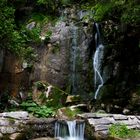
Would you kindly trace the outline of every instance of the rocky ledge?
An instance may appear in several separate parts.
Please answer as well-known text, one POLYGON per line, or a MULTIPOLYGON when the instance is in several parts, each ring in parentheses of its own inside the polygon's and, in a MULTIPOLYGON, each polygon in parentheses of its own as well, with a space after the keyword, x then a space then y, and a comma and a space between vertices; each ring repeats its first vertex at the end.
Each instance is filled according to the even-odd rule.
MULTIPOLYGON (((18 111, 16 112, 10 112, 0 113, 0 140, 6 139, 7 140, 54 140, 54 136, 55 122, 58 121, 54 118, 36 118, 29 116, 28 112, 22 111, 18 111)), ((101 140, 99 139, 105 140, 114 140, 114 138, 110 139, 108 133, 108 129, 111 124, 120 123, 125 124, 127 125, 129 129, 140 129, 140 116, 125 115, 117 114, 109 114, 91 113, 85 113, 81 114, 78 114, 77 117, 78 120, 81 119, 86 122, 86 126, 85 133, 87 138, 89 137, 96 140, 101 140)), ((140 139, 136 139, 134 140, 138 140, 140 139)))
POLYGON ((139 131, 140 127, 140 116, 127 115, 117 114, 108 114, 92 113, 85 113, 83 114, 78 114, 77 117, 78 117, 85 120, 86 122, 86 131, 87 137, 91 137, 92 135, 92 137, 96 139, 100 139, 101 138, 102 140, 106 139, 108 140, 111 138, 108 138, 109 134, 108 136, 109 130, 108 131, 110 125, 111 126, 113 124, 118 123, 122 124, 126 124, 129 129, 138 129, 139 131), (89 134, 90 136, 88 136, 89 134))
POLYGON ((56 119, 52 118, 38 118, 30 117, 28 113, 24 111, 19 111, 15 112, 10 112, 0 113, 0 140, 6 139, 7 140, 27 140, 39 137, 54 137, 54 127, 56 119))

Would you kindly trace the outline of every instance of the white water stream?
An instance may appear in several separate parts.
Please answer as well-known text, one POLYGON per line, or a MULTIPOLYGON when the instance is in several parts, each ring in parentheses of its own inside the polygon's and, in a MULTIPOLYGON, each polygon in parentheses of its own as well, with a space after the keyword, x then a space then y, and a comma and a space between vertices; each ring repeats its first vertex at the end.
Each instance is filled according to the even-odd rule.
POLYGON ((96 49, 93 59, 94 76, 94 81, 96 89, 94 98, 97 99, 98 94, 100 90, 104 83, 101 73, 101 66, 103 58, 104 52, 104 46, 101 42, 100 31, 99 32, 99 27, 97 23, 95 23, 95 25, 97 32, 95 35, 96 49))
POLYGON ((79 123, 77 124, 75 120, 73 121, 67 121, 66 124, 64 124, 57 122, 55 125, 55 137, 59 139, 60 140, 84 140, 84 134, 85 124, 83 123, 79 123))

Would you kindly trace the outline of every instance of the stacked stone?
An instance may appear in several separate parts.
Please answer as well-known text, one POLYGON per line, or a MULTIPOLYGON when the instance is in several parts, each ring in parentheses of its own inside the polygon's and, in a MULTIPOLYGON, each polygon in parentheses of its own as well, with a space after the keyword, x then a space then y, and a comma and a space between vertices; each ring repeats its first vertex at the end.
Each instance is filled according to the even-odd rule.
POLYGON ((39 118, 29 117, 29 116, 28 112, 22 111, 19 111, 15 112, 10 112, 0 113, 0 140, 2 139, 13 140, 28 140, 33 138, 42 137, 42 136, 45 137, 51 136, 52 138, 54 135, 54 126, 56 119, 52 118, 39 118))
POLYGON ((20 112, 10 112, 0 113, 0 139, 4 138, 2 137, 8 137, 6 138, 12 140, 16 137, 23 137, 23 131, 25 131, 25 129, 26 123, 29 118, 29 116, 27 112, 23 111, 18 111, 20 112))
POLYGON ((128 125, 126 126, 130 129, 140 129, 140 116, 125 115, 117 114, 107 114, 91 113, 85 113, 83 114, 79 114, 78 117, 79 117, 86 120, 87 124, 91 126, 92 127, 94 132, 100 132, 104 134, 108 134, 109 125, 110 127, 111 125, 112 124, 116 124, 116 123, 128 125))

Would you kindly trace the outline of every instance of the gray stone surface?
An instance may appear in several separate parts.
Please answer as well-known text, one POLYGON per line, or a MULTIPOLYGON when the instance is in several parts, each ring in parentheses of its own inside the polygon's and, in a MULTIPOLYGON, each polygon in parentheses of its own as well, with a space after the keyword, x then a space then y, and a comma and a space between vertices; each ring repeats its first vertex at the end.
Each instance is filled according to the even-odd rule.
MULTIPOLYGON (((15 138, 18 137, 26 137, 28 135, 32 135, 32 137, 41 136, 53 136, 54 134, 54 126, 56 119, 50 118, 42 119, 44 118, 30 118, 28 113, 23 111, 18 111, 14 112, 9 112, 1 113, 0 116, 0 131, 1 137, 9 136, 11 140, 17 139, 15 138), (29 133, 31 134, 28 134, 29 133)), ((24 139, 25 138, 21 139, 24 140, 24 139)))
POLYGON ((20 131, 18 127, 10 126, 1 126, 0 128, 0 132, 3 134, 11 134, 16 132, 21 131, 21 129, 20 131))
POLYGON ((117 120, 127 120, 129 118, 127 116, 119 114, 115 114, 117 115, 113 115, 114 119, 117 120))
POLYGON ((0 118, 0 126, 7 126, 11 123, 8 122, 10 121, 4 118, 0 118))
POLYGON ((19 111, 15 112, 10 112, 0 113, 0 117, 5 118, 10 118, 19 119, 20 121, 20 119, 24 120, 29 119, 29 116, 28 112, 24 111, 19 111))
POLYGON ((108 130, 108 125, 95 125, 94 129, 95 131, 99 131, 108 130))
POLYGON ((25 138, 23 133, 14 133, 10 135, 9 138, 11 140, 23 140, 27 138, 25 138))
MULTIPOLYGON (((90 135, 95 135, 95 131, 96 132, 102 137, 102 134, 107 136, 108 134, 108 128, 113 124, 118 123, 122 124, 126 124, 129 129, 136 129, 140 130, 140 119, 139 121, 140 117, 138 116, 129 115, 127 116, 128 115, 116 114, 104 114, 89 113, 85 113, 81 114, 78 114, 78 116, 84 119, 84 121, 85 119, 88 127, 89 125, 91 130, 93 127, 93 131, 89 132, 93 134, 90 135)), ((139 140, 138 138, 137 140, 139 140)))
POLYGON ((107 114, 93 113, 85 113, 81 114, 76 115, 82 118, 97 118, 108 117, 112 117, 114 115, 112 114, 107 114))
POLYGON ((97 125, 107 125, 111 124, 111 121, 106 118, 102 118, 96 119, 91 118, 87 120, 89 121, 88 122, 92 125, 94 126, 97 125))
MULTIPOLYGON (((71 16, 69 18, 67 17, 65 21, 59 20, 56 24, 55 26, 49 25, 49 24, 43 27, 42 26, 42 31, 41 36, 44 36, 49 31, 47 30, 52 31, 52 35, 50 36, 49 45, 48 43, 44 43, 43 42, 41 46, 34 47, 38 55, 37 57, 38 61, 35 62, 34 69, 31 74, 30 79, 30 80, 35 81, 46 81, 51 84, 59 87, 65 89, 69 86, 74 86, 76 94, 81 94, 81 96, 87 96, 90 91, 91 87, 93 87, 93 83, 88 81, 90 77, 92 81, 92 77, 89 74, 93 72, 91 68, 89 68, 93 66, 89 60, 90 55, 89 54, 89 42, 91 41, 92 33, 92 26, 87 26, 86 28, 82 26, 77 25, 73 19, 70 20, 71 16), (71 68, 76 67, 76 71, 71 68), (72 82, 73 78, 76 81, 72 82), (75 83, 75 85, 72 85, 72 83, 75 83), (75 48, 73 47, 76 46, 75 48)), ((83 24, 79 22, 80 24, 81 25, 83 24)))

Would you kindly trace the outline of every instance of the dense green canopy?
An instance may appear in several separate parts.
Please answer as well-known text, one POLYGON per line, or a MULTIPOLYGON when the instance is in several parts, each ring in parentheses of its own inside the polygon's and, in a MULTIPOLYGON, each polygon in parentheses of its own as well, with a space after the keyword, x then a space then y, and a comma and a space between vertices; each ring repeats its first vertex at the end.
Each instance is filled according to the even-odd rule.
POLYGON ((32 33, 31 32, 33 31, 30 31, 26 30, 24 23, 27 19, 21 20, 22 16, 20 18, 21 22, 17 21, 19 20, 16 14, 17 12, 20 16, 22 13, 20 9, 24 9, 26 7, 32 7, 33 9, 31 13, 27 16, 24 12, 25 15, 28 20, 33 14, 42 12, 44 14, 52 16, 56 16, 59 12, 57 10, 63 6, 69 6, 74 4, 78 4, 84 9, 92 10, 94 14, 91 15, 95 21, 100 22, 108 20, 111 20, 116 23, 123 23, 130 24, 134 26, 135 26, 139 25, 140 21, 139 15, 140 11, 140 7, 139 0, 108 0, 93 0, 95 1, 87 0, 55 0, 24 0, 26 1, 20 0, 1 0, 0 5, 0 13, 1 17, 0 24, 0 42, 1 40, 0 48, 4 48, 8 49, 16 54, 20 54, 22 56, 31 49, 28 48, 29 44, 28 43, 32 40, 36 40, 37 37, 38 39, 39 31, 37 30, 32 33), (23 24, 21 27, 21 23, 23 24), (18 13, 21 12, 21 14, 18 13))

